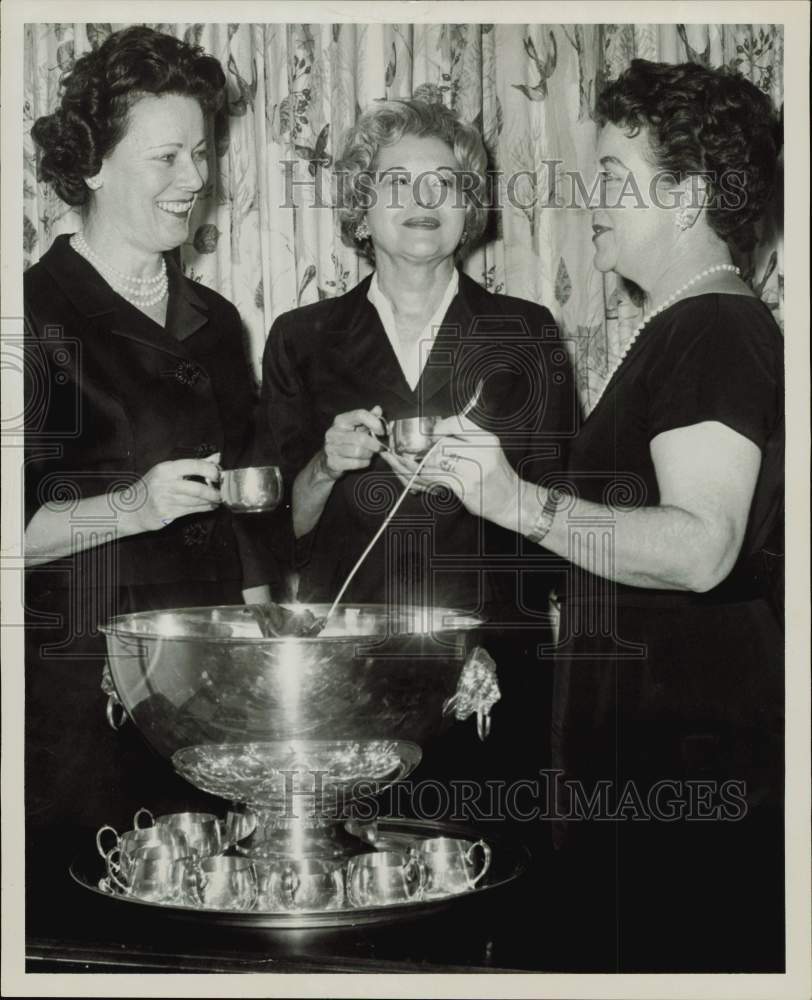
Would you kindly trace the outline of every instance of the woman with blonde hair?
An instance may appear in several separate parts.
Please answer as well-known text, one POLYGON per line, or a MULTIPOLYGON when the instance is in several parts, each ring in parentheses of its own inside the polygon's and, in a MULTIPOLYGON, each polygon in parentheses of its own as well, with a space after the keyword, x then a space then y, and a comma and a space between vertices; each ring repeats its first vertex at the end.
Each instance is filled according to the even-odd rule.
MULTIPOLYGON (((376 103, 348 131, 337 165, 343 199, 341 215, 342 234, 376 269, 347 294, 296 309, 278 318, 271 329, 264 358, 262 399, 266 433, 283 467, 296 542, 300 600, 330 602, 384 520, 412 469, 384 445, 388 421, 409 416, 446 417, 460 409, 480 388, 473 414, 498 434, 512 465, 534 482, 562 464, 563 445, 573 429, 573 392, 568 360, 549 310, 532 302, 488 292, 459 269, 459 263, 483 235, 487 214, 487 158, 480 134, 443 106, 414 100, 376 103)), ((445 606, 484 613, 495 634, 511 632, 513 654, 502 657, 503 700, 494 712, 494 734, 521 731, 514 744, 543 759, 537 735, 549 709, 548 676, 535 657, 546 626, 549 563, 520 574, 515 568, 515 541, 498 528, 482 535, 480 522, 449 492, 414 490, 352 580, 345 601, 445 606), (511 727, 509 706, 527 706, 527 724, 511 727), (527 654, 514 652, 525 641, 527 654)))

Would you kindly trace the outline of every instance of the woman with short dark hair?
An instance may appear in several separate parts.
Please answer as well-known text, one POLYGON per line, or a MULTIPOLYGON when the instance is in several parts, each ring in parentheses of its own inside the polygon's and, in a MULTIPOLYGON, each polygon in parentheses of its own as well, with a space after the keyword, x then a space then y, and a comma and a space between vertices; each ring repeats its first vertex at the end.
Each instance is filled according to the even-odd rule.
MULTIPOLYGON (((523 482, 503 456, 493 435, 455 417, 443 423, 444 450, 459 453, 444 469, 439 450, 422 471, 424 480, 448 482, 470 510, 526 536, 570 561, 562 591, 561 641, 555 667, 553 760, 565 780, 558 794, 569 846, 585 845, 573 868, 605 907, 606 940, 623 968, 617 942, 649 941, 647 967, 699 968, 685 957, 707 947, 708 968, 740 969, 774 954, 781 927, 780 814, 783 791, 783 639, 780 600, 783 542, 783 341, 775 320, 734 268, 727 241, 764 212, 773 187, 780 137, 769 99, 742 76, 693 64, 669 65, 635 60, 598 99, 601 202, 591 215, 596 267, 633 282, 645 295, 645 314, 572 444, 562 492, 523 482), (601 880, 606 872, 617 874, 619 896, 601 880), (697 783, 707 785, 703 802, 692 793, 697 783)), ((601 911, 585 901, 578 918, 601 911)))
POLYGON ((139 25, 113 34, 96 50, 81 57, 64 79, 59 107, 36 121, 31 133, 40 150, 40 174, 68 204, 82 207, 82 230, 59 238, 24 277, 27 342, 26 387, 25 552, 27 575, 26 800, 30 859, 63 859, 105 821, 126 829, 135 807, 204 799, 148 751, 131 724, 114 737, 105 718, 106 696, 101 687, 106 642, 96 628, 112 615, 155 609, 240 602, 243 589, 266 581, 253 576, 249 545, 240 541, 217 488, 220 464, 233 467, 250 445, 253 381, 243 349, 241 324, 236 309, 219 294, 186 278, 170 254, 188 238, 190 215, 208 174, 206 119, 222 99, 226 79, 216 58, 169 36, 139 25))
POLYGON ((136 26, 111 34, 99 48, 79 58, 63 79, 60 105, 53 113, 36 119, 31 134, 39 149, 39 179, 50 184, 61 199, 70 206, 90 205, 95 187, 93 181, 107 157, 124 137, 130 125, 130 111, 143 97, 180 96, 193 99, 204 117, 218 110, 224 97, 225 76, 218 60, 174 37, 143 26, 136 26))

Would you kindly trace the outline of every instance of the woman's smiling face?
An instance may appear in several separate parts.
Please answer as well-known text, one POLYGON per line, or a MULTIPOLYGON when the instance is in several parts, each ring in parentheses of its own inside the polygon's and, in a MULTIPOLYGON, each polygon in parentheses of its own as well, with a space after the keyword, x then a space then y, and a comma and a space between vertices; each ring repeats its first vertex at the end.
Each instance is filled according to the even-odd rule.
POLYGON ((153 253, 171 250, 183 243, 188 237, 190 214, 196 198, 208 175, 204 117, 199 103, 194 98, 172 94, 158 96, 148 95, 141 98, 130 109, 126 133, 104 161, 98 177, 102 184, 94 193, 93 209, 106 228, 110 227, 122 243, 141 253, 153 253))
POLYGON ((641 274, 649 273, 656 261, 668 254, 675 241, 674 209, 675 193, 669 190, 669 181, 654 164, 646 129, 641 129, 634 137, 612 124, 607 124, 601 131, 597 153, 598 168, 601 173, 601 205, 592 212, 593 241, 595 248, 594 266, 601 272, 614 271, 627 278, 639 281, 641 274))
POLYGON ((460 166, 451 148, 438 137, 406 135, 397 142, 380 149, 375 165, 374 202, 365 215, 376 252, 417 262, 444 259, 451 256, 459 245, 466 218, 465 204, 457 189, 457 178, 460 166))

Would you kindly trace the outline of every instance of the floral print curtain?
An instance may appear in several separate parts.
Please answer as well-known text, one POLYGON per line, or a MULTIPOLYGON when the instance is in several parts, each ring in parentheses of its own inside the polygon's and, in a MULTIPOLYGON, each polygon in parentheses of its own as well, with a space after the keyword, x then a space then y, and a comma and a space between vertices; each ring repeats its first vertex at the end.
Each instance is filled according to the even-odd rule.
MULTIPOLYGON (((208 186, 196 206, 182 261, 187 274, 228 296, 241 311, 257 371, 270 323, 285 310, 349 290, 369 269, 341 240, 331 199, 331 167, 343 133, 361 110, 378 99, 415 97, 444 103, 482 131, 496 172, 513 180, 512 198, 503 197, 490 240, 467 259, 464 270, 489 289, 542 302, 553 311, 572 350, 584 403, 595 397, 635 324, 635 311, 612 280, 593 270, 589 212, 561 206, 561 180, 566 172, 580 171, 589 186, 593 177, 597 129, 591 115, 597 92, 635 58, 733 67, 753 80, 780 108, 783 98, 783 38, 781 25, 583 24, 156 24, 151 26, 201 45, 220 60, 228 80, 228 102, 215 123, 208 186)), ((29 24, 26 26, 24 246, 26 266, 38 259, 58 234, 76 230, 79 217, 36 180, 36 157, 29 131, 35 118, 55 108, 61 76, 77 58, 124 24, 29 24)), ((734 249, 745 276, 781 322, 784 290, 779 199, 771 217, 734 249)))

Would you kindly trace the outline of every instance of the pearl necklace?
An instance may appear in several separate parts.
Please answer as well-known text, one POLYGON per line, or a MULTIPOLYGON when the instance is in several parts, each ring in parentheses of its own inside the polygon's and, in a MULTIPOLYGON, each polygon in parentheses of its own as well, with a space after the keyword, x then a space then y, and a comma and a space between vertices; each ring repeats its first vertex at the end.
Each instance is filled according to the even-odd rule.
POLYGON ((597 397, 590 408, 590 413, 596 408, 611 381, 623 363, 642 331, 654 318, 672 305, 690 288, 704 278, 716 272, 729 271, 740 276, 740 270, 737 266, 730 264, 720 264, 705 269, 687 282, 673 293, 639 323, 626 345, 620 357, 607 376, 597 397))
POLYGON ((161 268, 158 274, 150 278, 142 278, 125 274, 100 258, 89 246, 81 230, 72 236, 70 242, 72 248, 89 261, 118 293, 132 304, 139 308, 151 307, 161 302, 168 292, 168 279, 165 259, 161 256, 161 268))

